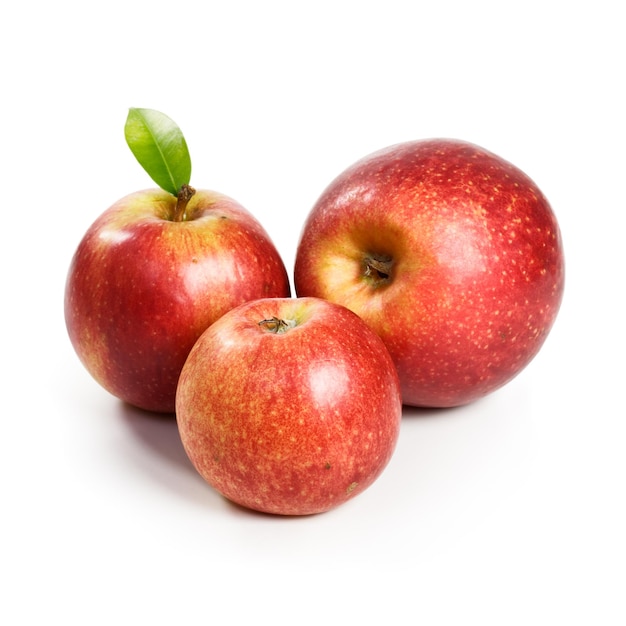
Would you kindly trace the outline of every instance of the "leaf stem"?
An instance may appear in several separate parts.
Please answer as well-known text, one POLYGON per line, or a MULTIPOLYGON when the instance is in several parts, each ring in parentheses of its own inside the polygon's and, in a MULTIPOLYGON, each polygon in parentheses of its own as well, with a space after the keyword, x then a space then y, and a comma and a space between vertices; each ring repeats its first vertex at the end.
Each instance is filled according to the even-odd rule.
POLYGON ((188 203, 196 192, 194 188, 187 184, 183 184, 178 194, 173 219, 174 222, 181 222, 187 219, 186 210, 188 203))

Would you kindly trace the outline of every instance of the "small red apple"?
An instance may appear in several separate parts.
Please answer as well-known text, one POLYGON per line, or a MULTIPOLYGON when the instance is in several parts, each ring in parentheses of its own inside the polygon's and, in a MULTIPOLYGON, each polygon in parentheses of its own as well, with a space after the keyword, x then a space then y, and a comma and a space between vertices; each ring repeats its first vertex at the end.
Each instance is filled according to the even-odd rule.
POLYGON ((405 405, 444 407, 466 404, 501 387, 522 370, 539 351, 555 320, 564 290, 564 258, 559 227, 549 203, 531 179, 512 164, 479 147, 463 141, 436 139, 403 143, 384 149, 360 160, 337 177, 323 193, 311 211, 304 226, 296 255, 294 282, 298 296, 317 296, 345 305, 364 319, 383 339, 397 366, 405 405))
MULTIPOLYGON (((78 246, 70 265, 65 291, 65 318, 70 339, 80 359, 95 379, 109 392, 131 404, 151 411, 174 412, 178 377, 191 347, 206 328, 228 310, 246 301, 266 297, 285 297, 290 295, 288 276, 283 263, 269 236, 255 218, 230 197, 211 191, 194 190, 185 182, 191 172, 187 163, 187 172, 182 174, 183 184, 173 183, 170 190, 154 189, 133 193, 116 202, 93 223, 78 246)), ((156 152, 162 155, 178 141, 184 141, 169 118, 149 110, 130 110, 140 122, 160 126, 148 134, 151 140, 165 124, 170 131, 168 146, 156 152)), ((179 149, 172 154, 166 169, 170 173, 181 161, 179 149)))
POLYGON ((345 308, 323 300, 307 299, 263 299, 242 305, 227 313, 204 332, 191 351, 181 373, 176 399, 176 412, 180 436, 188 456, 202 477, 225 497, 245 507, 273 514, 302 515, 324 512, 345 502, 368 488, 388 464, 398 439, 402 407, 396 369, 382 341, 360 318, 345 308))

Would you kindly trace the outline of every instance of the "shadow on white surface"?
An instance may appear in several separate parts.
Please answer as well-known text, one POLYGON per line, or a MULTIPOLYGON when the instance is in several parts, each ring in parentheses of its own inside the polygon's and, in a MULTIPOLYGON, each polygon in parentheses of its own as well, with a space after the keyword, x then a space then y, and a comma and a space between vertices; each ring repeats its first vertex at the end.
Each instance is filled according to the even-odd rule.
POLYGON ((195 469, 186 454, 179 435, 174 414, 160 414, 142 410, 120 401, 117 405, 119 419, 124 429, 128 432, 127 445, 123 446, 126 459, 136 470, 135 478, 141 482, 147 481, 157 485, 158 499, 168 499, 174 494, 188 503, 210 510, 225 507, 226 500, 206 483, 195 469))
POLYGON ((174 414, 155 413, 138 408, 123 402, 119 402, 118 407, 119 414, 123 422, 138 443, 155 456, 169 463, 194 472, 193 467, 186 454, 179 436, 176 421, 174 414))

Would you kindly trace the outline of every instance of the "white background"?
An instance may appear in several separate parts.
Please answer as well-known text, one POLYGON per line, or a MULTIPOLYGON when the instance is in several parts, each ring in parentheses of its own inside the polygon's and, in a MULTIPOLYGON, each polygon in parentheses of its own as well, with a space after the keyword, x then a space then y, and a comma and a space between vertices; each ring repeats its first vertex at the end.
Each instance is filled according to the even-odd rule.
POLYGON ((2 239, 2 384, 0 573, 2 577, 1 624, 168 624, 172 623, 385 624, 625 624, 626 572, 624 355, 625 61, 624 21, 617 2, 451 2, 237 2, 6 2, 0 12, 2 239), (473 141, 515 163, 535 180, 550 200, 561 225, 567 260, 566 294, 556 326, 536 360, 508 386, 475 405, 446 412, 405 411, 397 452, 383 475, 369 490, 337 510, 314 517, 287 519, 249 513, 226 502, 198 477, 185 456, 173 421, 132 410, 103 391, 82 368, 67 339, 62 312, 65 275, 75 247, 91 222, 120 196, 153 185, 125 145, 123 127, 129 106, 156 108, 170 115, 183 128, 193 159, 192 184, 230 194, 261 219, 291 272, 301 225, 320 192, 341 170, 369 152, 400 141, 441 135, 473 141))

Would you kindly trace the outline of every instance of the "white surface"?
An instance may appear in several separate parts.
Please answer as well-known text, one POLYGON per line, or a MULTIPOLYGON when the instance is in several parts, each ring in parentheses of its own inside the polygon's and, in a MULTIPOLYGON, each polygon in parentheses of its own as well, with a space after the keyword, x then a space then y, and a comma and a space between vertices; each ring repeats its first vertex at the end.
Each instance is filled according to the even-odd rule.
POLYGON ((267 2, 111 2, 99 4, 60 2, 4 3, 1 13, 2 140, 0 154, 3 189, 2 298, 3 336, 0 573, 2 577, 1 624, 135 624, 204 623, 355 624, 364 621, 391 624, 623 624, 625 620, 625 504, 624 316, 625 46, 618 3, 502 2, 267 2), (96 385, 78 362, 66 337, 62 309, 64 281, 71 254, 88 225, 117 198, 152 184, 125 145, 123 127, 128 106, 154 107, 174 117, 187 137, 194 166, 192 184, 229 193, 256 214, 273 237, 291 273, 300 228, 311 205, 333 177, 359 157, 394 142, 442 135, 475 141, 525 169, 548 196, 560 221, 567 255, 567 291, 557 324, 537 359, 507 387, 475 405, 448 412, 406 411, 397 452, 382 477, 367 492, 332 513, 301 519, 281 519, 246 512, 227 503, 202 482, 185 457, 173 422, 127 408, 96 385))

